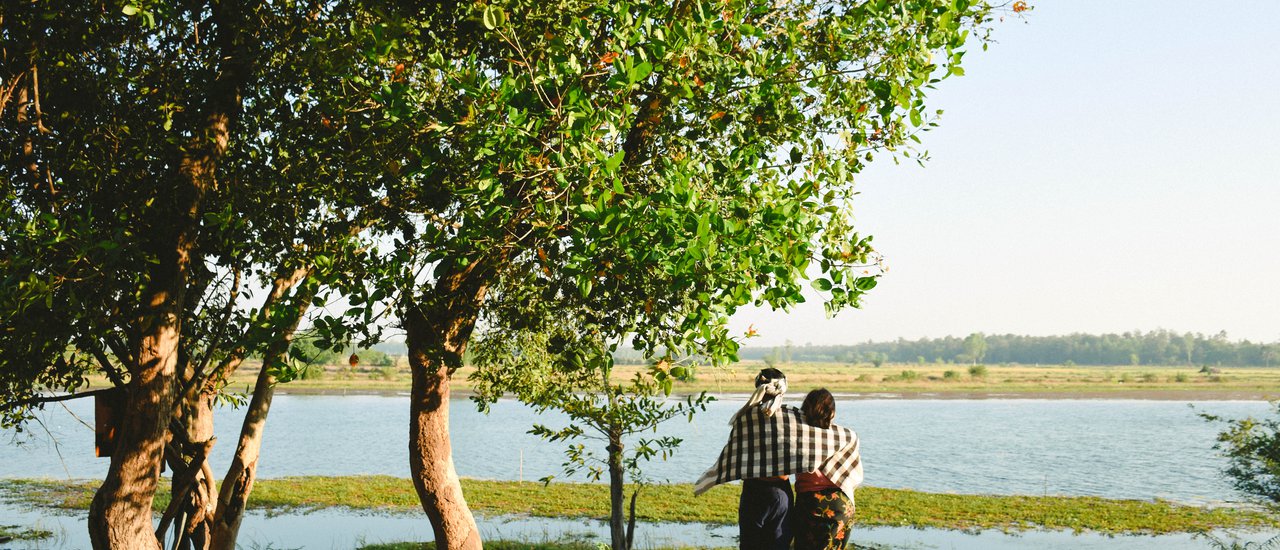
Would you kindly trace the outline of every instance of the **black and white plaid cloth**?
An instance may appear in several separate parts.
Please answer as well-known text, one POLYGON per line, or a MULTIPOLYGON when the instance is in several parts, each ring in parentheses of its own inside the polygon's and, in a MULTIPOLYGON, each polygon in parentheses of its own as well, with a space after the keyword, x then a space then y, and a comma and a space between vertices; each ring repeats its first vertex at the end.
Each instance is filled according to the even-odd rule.
POLYGON ((778 476, 817 471, 823 473, 852 500, 855 488, 863 481, 863 470, 860 458, 858 438, 853 431, 833 424, 827 429, 807 425, 801 410, 785 405, 778 414, 767 415, 757 407, 751 407, 736 417, 729 439, 715 465, 702 474, 695 484, 694 491, 698 496, 715 485, 743 479, 778 476))

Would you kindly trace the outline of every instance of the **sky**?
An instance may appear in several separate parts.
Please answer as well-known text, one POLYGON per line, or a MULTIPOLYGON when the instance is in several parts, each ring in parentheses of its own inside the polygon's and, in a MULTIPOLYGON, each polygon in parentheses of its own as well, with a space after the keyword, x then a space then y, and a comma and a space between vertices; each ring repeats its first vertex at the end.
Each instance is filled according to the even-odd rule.
POLYGON ((973 332, 1039 335, 1161 330, 1214 334, 1225 330, 1230 338, 1280 342, 1280 76, 1274 57, 1280 49, 1280 2, 1257 0, 1217 4, 1183 1, 1038 0, 1026 20, 1008 19, 995 25, 995 42, 985 52, 973 46, 965 58, 966 77, 944 80, 931 95, 931 107, 945 109, 940 127, 922 137, 932 159, 923 167, 880 159, 857 178, 861 199, 854 205, 860 231, 872 234, 890 269, 865 300, 862 307, 827 319, 817 296, 787 313, 751 308, 736 313, 732 325, 739 334, 753 326, 761 335, 746 342, 748 346, 835 344, 968 334, 973 332))

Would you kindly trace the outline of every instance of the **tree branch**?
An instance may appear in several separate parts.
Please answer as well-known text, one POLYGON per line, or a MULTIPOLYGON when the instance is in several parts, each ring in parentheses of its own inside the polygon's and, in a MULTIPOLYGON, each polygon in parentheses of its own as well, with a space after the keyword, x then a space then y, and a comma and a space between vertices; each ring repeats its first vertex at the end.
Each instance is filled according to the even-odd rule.
POLYGON ((113 388, 108 388, 50 396, 36 396, 7 402, 0 406, 0 409, 9 410, 20 407, 56 402, 65 401, 87 397, 106 394, 117 389, 113 388))

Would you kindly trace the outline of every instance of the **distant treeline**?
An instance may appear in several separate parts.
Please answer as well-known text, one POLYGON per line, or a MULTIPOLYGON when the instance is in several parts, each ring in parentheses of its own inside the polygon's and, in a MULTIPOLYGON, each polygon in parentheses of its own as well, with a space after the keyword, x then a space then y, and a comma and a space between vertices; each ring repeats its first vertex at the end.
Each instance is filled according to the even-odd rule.
POLYGON ((1280 342, 1262 343, 1229 340, 1225 332, 1209 335, 1158 330, 1149 332, 1126 332, 1122 334, 1073 334, 1060 336, 988 335, 977 333, 964 337, 928 338, 844 345, 813 345, 743 348, 739 354, 741 359, 771 362, 912 363, 951 363, 1121 365, 1280 366, 1280 342))

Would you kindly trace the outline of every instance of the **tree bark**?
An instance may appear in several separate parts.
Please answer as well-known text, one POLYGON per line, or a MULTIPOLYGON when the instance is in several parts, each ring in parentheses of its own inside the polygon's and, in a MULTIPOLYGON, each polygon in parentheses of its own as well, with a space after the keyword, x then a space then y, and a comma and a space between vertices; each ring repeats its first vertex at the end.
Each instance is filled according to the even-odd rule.
POLYGON ((212 18, 217 24, 215 43, 221 62, 201 109, 206 114, 202 127, 194 128, 196 137, 178 152, 171 185, 158 185, 155 215, 151 225, 143 228, 151 237, 146 245, 156 260, 132 323, 138 338, 130 342, 136 360, 132 365, 122 424, 106 478, 95 495, 90 508, 88 528, 93 548, 160 549, 160 545, 152 528, 152 503, 158 483, 166 433, 175 408, 178 354, 184 301, 195 253, 201 207, 206 193, 214 187, 218 163, 227 150, 232 123, 240 108, 242 87, 248 79, 249 61, 241 50, 246 7, 232 1, 212 3, 212 18))
MULTIPOLYGON (((107 476, 91 502, 88 525, 91 542, 94 548, 161 549, 152 529, 152 502, 158 483, 167 427, 173 411, 175 398, 172 391, 175 375, 179 334, 178 321, 172 311, 156 317, 153 330, 143 338, 138 347, 138 364, 129 383, 123 413, 107 476)), ((154 292, 152 299, 165 303, 168 295, 154 292)))
POLYGON ((270 373, 270 365, 281 360, 288 348, 287 340, 283 346, 275 346, 264 356, 252 397, 242 427, 236 450, 217 497, 217 505, 212 524, 212 543, 209 547, 215 550, 235 550, 237 537, 249 496, 256 478, 257 465, 266 421, 272 402, 276 377, 270 373))
MULTIPOLYGON (((214 550, 235 550, 238 533, 256 477, 257 466, 266 422, 273 398, 276 379, 271 373, 273 366, 285 360, 293 337, 315 294, 315 286, 305 285, 299 294, 294 315, 277 340, 270 345, 265 353, 241 430, 236 450, 222 484, 212 525, 212 540, 210 548, 214 550)), ((306 277, 310 271, 297 270, 289 277, 277 278, 273 291, 260 311, 263 318, 267 318, 273 306, 293 287, 306 277)))
POLYGON ((622 461, 623 457, 623 443, 621 439, 621 433, 612 431, 609 435, 608 456, 608 465, 610 480, 610 520, 611 542, 613 550, 628 550, 624 514, 624 474, 622 461))
POLYGON ((449 425, 450 377, 453 371, 462 366, 465 347, 474 326, 486 290, 485 271, 478 262, 440 277, 432 294, 406 307, 402 316, 412 373, 409 446, 410 469, 417 492, 434 530, 436 547, 442 550, 480 550, 482 545, 476 523, 466 503, 452 458, 449 425))
MULTIPOLYGON (((170 446, 175 452, 169 457, 173 472, 171 487, 171 507, 181 512, 176 516, 183 520, 175 522, 176 531, 174 548, 197 550, 206 550, 211 536, 211 524, 216 504, 216 485, 208 459, 214 443, 213 427, 214 405, 216 390, 208 384, 198 382, 184 397, 175 420, 171 425, 174 436, 170 446)), ((167 527, 162 518, 162 524, 156 531, 156 536, 162 540, 167 527)))

